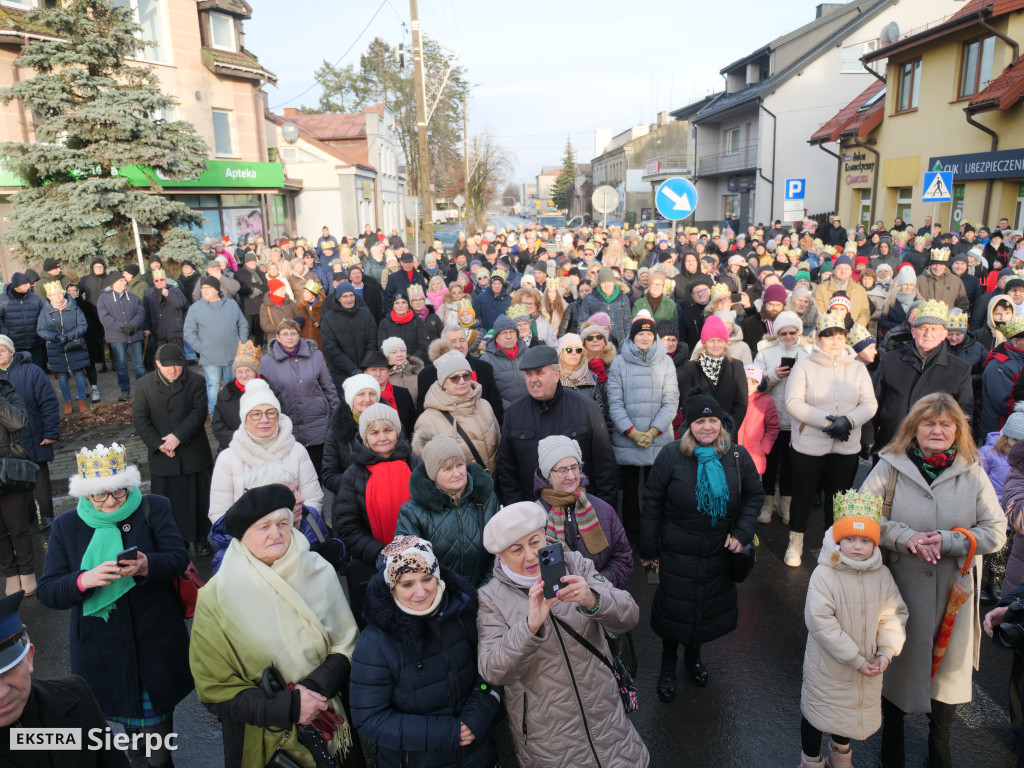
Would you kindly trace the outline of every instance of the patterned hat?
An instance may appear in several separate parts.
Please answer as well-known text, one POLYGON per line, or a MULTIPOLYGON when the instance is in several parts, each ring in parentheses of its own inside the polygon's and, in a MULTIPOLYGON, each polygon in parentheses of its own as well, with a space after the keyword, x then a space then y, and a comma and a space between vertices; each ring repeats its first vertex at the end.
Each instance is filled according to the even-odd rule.
POLYGON ((946 327, 948 319, 948 307, 944 302, 934 299, 930 299, 921 303, 918 308, 918 312, 913 325, 916 327, 923 324, 938 324, 946 327))
POLYGON ((321 284, 317 279, 311 279, 306 282, 303 289, 308 291, 314 295, 319 295, 323 288, 321 284))
POLYGON ((44 284, 44 289, 47 296, 56 293, 63 294, 65 291, 64 286, 58 281, 52 281, 44 284))
POLYGON ((717 283, 711 288, 710 295, 710 300, 712 303, 719 299, 730 295, 731 293, 730 286, 725 283, 717 283))
POLYGON ((422 286, 414 283, 409 285, 406 292, 407 296, 410 300, 415 297, 424 297, 425 293, 422 286))
POLYGON ((243 343, 241 341, 238 345, 232 367, 233 373, 240 367, 247 367, 258 373, 261 354, 261 348, 257 346, 250 340, 243 343))
POLYGON ((383 549, 377 559, 377 568, 383 575, 389 587, 393 589, 403 576, 414 573, 425 573, 440 577, 440 566, 430 542, 412 535, 398 536, 383 549))
POLYGON ((844 306, 848 312, 852 312, 852 307, 851 302, 845 291, 836 291, 829 300, 828 305, 828 309, 830 312, 833 306, 840 305, 844 306))
POLYGON ((958 308, 954 308, 949 311, 946 327, 948 331, 964 333, 968 330, 968 316, 958 308))
POLYGON ((509 306, 505 313, 509 318, 516 319, 523 318, 530 319, 528 311, 523 304, 514 304, 509 306))
POLYGON ((935 248, 930 250, 930 264, 947 264, 949 261, 951 253, 949 248, 935 248))
POLYGON ((833 329, 837 329, 846 333, 845 319, 837 315, 825 313, 819 316, 816 325, 816 329, 819 335, 827 330, 833 329))
POLYGON ((876 339, 871 335, 867 329, 860 325, 856 324, 849 330, 847 337, 847 344, 853 348, 855 352, 859 353, 871 345, 876 343, 876 339))
POLYGON ((1000 329, 1004 336, 1008 339, 1015 338, 1024 335, 1024 317, 1015 317, 1001 326, 1000 329))
POLYGON ((76 454, 77 472, 70 478, 69 491, 72 496, 80 497, 136 487, 141 484, 141 476, 137 466, 127 464, 127 452, 125 447, 113 442, 109 447, 97 445, 95 449, 83 449, 76 454))
POLYGON ((843 539, 852 536, 860 536, 870 539, 877 547, 880 537, 880 524, 882 516, 882 498, 869 493, 859 493, 855 491, 839 492, 834 496, 833 531, 833 538, 837 544, 843 539))

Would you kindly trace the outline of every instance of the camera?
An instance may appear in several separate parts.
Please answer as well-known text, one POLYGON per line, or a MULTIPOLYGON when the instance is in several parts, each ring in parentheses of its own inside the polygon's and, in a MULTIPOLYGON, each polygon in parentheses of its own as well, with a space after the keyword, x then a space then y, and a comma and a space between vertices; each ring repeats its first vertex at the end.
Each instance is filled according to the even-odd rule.
POLYGON ((1008 606, 1002 621, 995 629, 994 636, 1000 645, 1009 649, 1024 648, 1024 597, 1015 597, 1008 606))

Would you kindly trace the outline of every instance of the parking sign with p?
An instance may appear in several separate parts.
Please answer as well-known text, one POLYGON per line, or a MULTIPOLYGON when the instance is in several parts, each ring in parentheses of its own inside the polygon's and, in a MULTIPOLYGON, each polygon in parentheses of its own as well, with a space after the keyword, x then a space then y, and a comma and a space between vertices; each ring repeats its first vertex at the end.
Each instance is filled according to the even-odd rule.
POLYGON ((803 200, 805 197, 806 179, 787 179, 785 182, 785 200, 803 200))

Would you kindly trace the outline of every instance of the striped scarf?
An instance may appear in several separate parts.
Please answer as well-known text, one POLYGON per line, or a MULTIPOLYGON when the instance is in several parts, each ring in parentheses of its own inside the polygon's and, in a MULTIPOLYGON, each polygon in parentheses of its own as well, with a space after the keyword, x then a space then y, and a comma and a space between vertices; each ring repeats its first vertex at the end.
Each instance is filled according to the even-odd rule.
POLYGON ((609 544, 601 526, 595 509, 587 497, 581 486, 573 493, 560 492, 550 488, 541 489, 541 498, 549 507, 547 519, 546 533, 566 545, 565 526, 568 517, 567 510, 573 509, 578 530, 589 554, 594 555, 608 548, 609 544))

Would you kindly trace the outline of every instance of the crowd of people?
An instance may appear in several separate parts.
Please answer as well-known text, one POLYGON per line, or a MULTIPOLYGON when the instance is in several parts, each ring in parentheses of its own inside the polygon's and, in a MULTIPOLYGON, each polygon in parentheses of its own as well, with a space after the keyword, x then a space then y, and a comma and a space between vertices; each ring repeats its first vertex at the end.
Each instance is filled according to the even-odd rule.
MULTIPOLYGON (((55 260, 12 276, 0 299, 0 444, 4 457, 38 465, 38 482, 0 492, 0 561, 9 597, 35 594, 46 607, 71 611, 71 670, 84 679, 105 716, 141 733, 170 733, 175 705, 193 689, 222 725, 225 765, 365 765, 364 743, 375 745, 377 766, 494 766, 503 735, 523 766, 650 764, 647 748, 627 717, 638 606, 626 587, 637 566, 655 587, 650 626, 663 643, 655 693, 665 703, 676 699, 678 659, 693 685, 708 686, 716 663, 704 649, 740 625, 737 586, 751 569, 759 529, 778 516, 788 532, 785 566, 816 562, 806 599, 807 642, 800 716, 801 768, 852 766, 852 745, 882 728, 882 766, 904 766, 904 717, 922 713, 929 719, 929 766, 950 766, 956 706, 968 700, 983 629, 999 633, 1024 572, 1024 388, 1024 242, 1007 224, 945 232, 939 224, 844 227, 831 217, 793 227, 617 228, 482 230, 447 249, 435 240, 421 259, 395 231, 261 241, 221 244, 208 262, 112 269, 99 257, 77 282, 55 260), (88 410, 107 351, 147 456, 150 493, 118 444, 81 451, 70 487, 77 509, 54 518, 48 471, 62 416, 88 410), (191 558, 213 557, 214 577, 199 593, 189 634, 175 588, 191 558), (33 571, 33 522, 52 529, 38 586, 33 571), (951 589, 966 592, 952 621, 945 609, 951 589), (862 461, 875 467, 856 488, 862 461)), ((1016 649, 1009 708, 1019 729, 1023 647, 1016 649)), ((170 766, 172 754, 157 749, 149 765, 170 766)))

